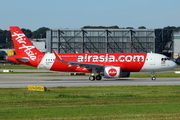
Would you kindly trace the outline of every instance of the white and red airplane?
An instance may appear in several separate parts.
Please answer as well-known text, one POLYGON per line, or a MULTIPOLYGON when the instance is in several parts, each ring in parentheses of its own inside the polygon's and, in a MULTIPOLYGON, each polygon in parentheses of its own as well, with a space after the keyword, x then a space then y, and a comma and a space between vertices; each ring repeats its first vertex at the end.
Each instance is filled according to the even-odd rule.
POLYGON ((68 72, 79 72, 92 73, 92 74, 89 78, 89 80, 93 81, 94 80, 101 80, 103 76, 107 78, 116 77, 128 77, 130 76, 130 72, 151 72, 152 74, 152 80, 155 80, 154 72, 160 71, 164 71, 168 70, 173 69, 176 67, 176 63, 165 56, 160 54, 152 53, 59 53, 59 54, 52 50, 53 53, 43 53, 38 50, 25 35, 21 30, 19 27, 14 26, 10 27, 10 29, 11 34, 14 45, 14 47, 16 54, 17 55, 7 56, 7 60, 39 68, 43 68, 48 69, 53 71, 68 72), (94 75, 97 74, 96 76, 94 75))

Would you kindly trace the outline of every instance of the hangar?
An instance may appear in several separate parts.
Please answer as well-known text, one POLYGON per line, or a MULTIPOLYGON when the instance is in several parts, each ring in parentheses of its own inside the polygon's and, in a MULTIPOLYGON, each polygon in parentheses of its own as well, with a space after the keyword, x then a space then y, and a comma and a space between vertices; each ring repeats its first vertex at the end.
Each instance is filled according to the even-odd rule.
POLYGON ((180 31, 174 31, 174 37, 173 35, 174 39, 173 37, 174 41, 174 48, 173 46, 174 57, 175 59, 179 57, 180 55, 180 46, 179 48, 180 42, 180 31))
POLYGON ((56 52, 61 53, 84 53, 88 51, 90 53, 128 53, 151 52, 164 54, 170 57, 172 57, 173 51, 173 30, 157 29, 52 29, 47 31, 46 36, 46 48, 48 52, 51 52, 53 48, 56 52))

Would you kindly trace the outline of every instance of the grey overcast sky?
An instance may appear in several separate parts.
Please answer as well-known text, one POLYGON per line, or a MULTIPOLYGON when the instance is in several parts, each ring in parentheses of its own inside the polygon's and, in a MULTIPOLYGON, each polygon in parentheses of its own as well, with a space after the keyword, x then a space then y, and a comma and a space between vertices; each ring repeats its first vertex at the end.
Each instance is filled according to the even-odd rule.
POLYGON ((180 26, 180 13, 179 15, 180 7, 180 0, 1 0, 0 5, 0 29, 5 30, 9 30, 9 26, 19 26, 20 28, 24 28, 32 30, 36 30, 41 27, 47 27, 52 29, 65 28, 74 29, 78 29, 84 26, 112 26, 116 25, 120 27, 130 27, 137 28, 140 26, 144 26, 148 29, 161 28, 168 26, 176 26, 176 27, 180 26))

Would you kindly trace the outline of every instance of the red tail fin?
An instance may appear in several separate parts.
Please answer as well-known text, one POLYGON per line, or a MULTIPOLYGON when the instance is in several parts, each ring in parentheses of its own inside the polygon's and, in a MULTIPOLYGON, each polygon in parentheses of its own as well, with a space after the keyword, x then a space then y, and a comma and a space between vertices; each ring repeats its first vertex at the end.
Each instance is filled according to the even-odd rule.
POLYGON ((10 30, 12 38, 14 44, 14 48, 16 52, 16 56, 17 55, 24 57, 28 57, 30 60, 35 61, 37 59, 37 55, 44 54, 42 53, 37 49, 35 47, 31 42, 25 35, 21 30, 19 27, 13 26, 14 27, 10 27, 10 30))

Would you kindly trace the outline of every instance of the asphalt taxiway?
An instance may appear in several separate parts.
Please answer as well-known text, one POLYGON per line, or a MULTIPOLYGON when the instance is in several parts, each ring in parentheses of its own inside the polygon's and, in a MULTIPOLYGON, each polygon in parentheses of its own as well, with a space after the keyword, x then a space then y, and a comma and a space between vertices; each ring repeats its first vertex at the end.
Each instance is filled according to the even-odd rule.
POLYGON ((157 78, 156 81, 152 81, 151 78, 109 78, 111 79, 104 78, 100 81, 90 81, 88 80, 89 76, 68 76, 69 74, 70 73, 53 72, 46 70, 38 70, 35 69, 31 70, 12 70, 15 72, 33 72, 33 73, 5 73, 0 74, 0 88, 19 88, 26 87, 29 85, 39 86, 52 87, 58 87, 63 86, 61 87, 78 86, 115 86, 134 85, 180 85, 180 78, 157 78), (40 73, 38 72, 43 72, 45 73, 40 73), (59 76, 61 75, 66 75, 64 76, 59 76), (34 73, 34 72, 37 72, 39 73, 35 73, 34 73))

